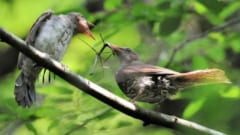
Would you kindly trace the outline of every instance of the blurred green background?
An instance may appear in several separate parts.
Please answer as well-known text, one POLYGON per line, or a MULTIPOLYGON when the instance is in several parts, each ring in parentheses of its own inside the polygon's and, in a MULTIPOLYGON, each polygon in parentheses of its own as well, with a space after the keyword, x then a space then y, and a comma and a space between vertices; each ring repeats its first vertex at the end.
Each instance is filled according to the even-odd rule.
MULTIPOLYGON (((160 66, 166 66, 172 53, 174 48, 186 39, 207 31, 217 26, 222 25, 234 19, 240 18, 240 2, 232 0, 174 0, 170 1, 166 0, 92 0, 43 0, 39 1, 35 0, 0 0, 0 26, 24 39, 27 35, 31 26, 40 14, 49 9, 53 9, 56 14, 67 13, 73 11, 82 13, 91 22, 95 23, 96 27, 92 30, 96 38, 95 42, 85 36, 79 35, 74 38, 64 57, 63 63, 76 73, 87 78, 120 96, 127 99, 119 89, 114 80, 114 73, 119 65, 115 57, 111 57, 108 61, 104 63, 104 70, 99 63, 94 75, 89 75, 96 54, 87 46, 85 42, 91 45, 98 50, 102 47, 102 42, 99 35, 101 33, 105 41, 121 46, 133 48, 144 62, 160 66)), ((185 134, 198 134, 186 131, 182 133, 171 129, 151 125, 143 127, 141 122, 125 115, 118 111, 112 109, 108 106, 77 89, 58 77, 53 82, 43 84, 41 75, 36 83, 36 88, 40 98, 35 106, 29 109, 25 109, 17 106, 15 102, 13 92, 15 80, 19 72, 16 68, 16 64, 18 52, 4 43, 0 42, 0 134, 5 135, 57 135, 68 134, 75 135, 79 134, 90 135, 117 135, 121 134, 154 135, 160 134, 164 135, 185 134)), ((228 85, 221 84, 197 87, 192 88, 178 94, 171 99, 175 102, 167 102, 158 108, 148 104, 137 103, 143 107, 150 109, 156 109, 169 114, 174 114, 184 118, 231 135, 239 134, 240 130, 240 69, 240 31, 240 22, 223 29, 218 32, 213 32, 200 39, 195 40, 187 43, 185 47, 179 50, 168 68, 181 72, 185 72, 198 69, 213 68, 219 68, 224 70, 232 82, 232 84, 228 85)), ((106 57, 109 55, 110 51, 106 49, 106 57)))

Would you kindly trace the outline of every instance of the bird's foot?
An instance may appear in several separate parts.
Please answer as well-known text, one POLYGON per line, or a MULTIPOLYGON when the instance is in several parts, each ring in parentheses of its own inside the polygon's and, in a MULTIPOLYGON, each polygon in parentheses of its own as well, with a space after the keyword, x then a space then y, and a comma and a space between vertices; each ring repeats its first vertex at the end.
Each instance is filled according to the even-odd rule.
MULTIPOLYGON (((54 79, 55 81, 56 76, 55 73, 52 72, 48 70, 48 83, 51 83, 54 79)), ((44 85, 45 81, 45 74, 47 70, 48 69, 44 69, 43 72, 42 82, 44 85)))
POLYGON ((64 71, 65 71, 69 70, 68 66, 62 63, 61 64, 61 65, 64 71))
POLYGON ((130 102, 135 105, 136 105, 136 99, 134 98, 130 99, 129 98, 129 102, 130 102))

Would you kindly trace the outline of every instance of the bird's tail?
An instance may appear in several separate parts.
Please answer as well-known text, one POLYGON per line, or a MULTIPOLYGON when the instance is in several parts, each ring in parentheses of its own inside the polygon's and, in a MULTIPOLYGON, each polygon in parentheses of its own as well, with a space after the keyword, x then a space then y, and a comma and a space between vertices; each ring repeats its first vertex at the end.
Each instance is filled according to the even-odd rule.
POLYGON ((35 80, 28 77, 24 75, 23 71, 18 77, 16 80, 15 87, 15 91, 14 91, 16 102, 17 102, 19 106, 20 105, 24 107, 30 107, 36 99, 35 87, 34 84, 35 80))
POLYGON ((190 72, 180 74, 176 75, 173 75, 169 76, 170 78, 174 80, 175 84, 176 82, 178 86, 189 87, 193 86, 204 85, 218 83, 231 83, 229 79, 226 76, 224 71, 219 69, 207 69, 205 70, 198 70, 190 72))

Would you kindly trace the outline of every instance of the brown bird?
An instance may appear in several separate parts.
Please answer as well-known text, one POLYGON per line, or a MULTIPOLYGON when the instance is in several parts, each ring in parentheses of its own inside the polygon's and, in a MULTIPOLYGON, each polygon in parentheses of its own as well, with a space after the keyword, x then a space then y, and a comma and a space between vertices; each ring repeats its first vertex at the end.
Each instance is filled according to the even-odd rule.
POLYGON ((211 84, 212 83, 230 83, 229 79, 225 75, 224 71, 217 69, 212 69, 198 70, 190 72, 184 73, 180 73, 166 68, 145 64, 140 61, 137 54, 129 48, 124 48, 118 47, 114 45, 109 45, 115 55, 117 56, 120 61, 121 65, 117 71, 115 75, 116 80, 118 85, 125 95, 130 98, 132 102, 139 101, 151 103, 159 103, 163 101, 176 93, 186 88, 194 86, 211 84))
MULTIPOLYGON (((53 15, 53 11, 47 11, 40 16, 36 21, 32 27, 29 34, 26 39, 26 43, 28 46, 32 46, 41 51, 49 54, 53 58, 58 61, 62 61, 61 60, 73 36, 78 33, 82 33, 87 35, 94 39, 94 38, 89 29, 89 27, 93 25, 87 21, 80 13, 70 13, 66 15, 61 14, 59 15, 53 15)), ((16 80, 15 87, 15 98, 18 104, 24 107, 30 107, 36 99, 35 88, 34 84, 39 74, 42 69, 43 68, 29 58, 20 53, 18 61, 18 68, 22 70, 21 74, 20 74, 16 80)))

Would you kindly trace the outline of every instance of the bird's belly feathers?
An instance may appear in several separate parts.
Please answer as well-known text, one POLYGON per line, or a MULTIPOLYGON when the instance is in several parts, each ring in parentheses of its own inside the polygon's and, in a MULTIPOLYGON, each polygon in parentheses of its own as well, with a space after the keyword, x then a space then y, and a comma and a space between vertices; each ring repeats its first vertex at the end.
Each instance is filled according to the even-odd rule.
MULTIPOLYGON (((127 96, 132 99, 136 97, 137 96, 136 100, 139 101, 153 103, 159 103, 163 101, 171 95, 175 93, 177 89, 173 87, 170 86, 170 84, 161 80, 155 81, 151 78, 153 77, 144 76, 142 77, 132 78, 128 78, 128 79, 122 82, 119 82, 118 84, 120 88, 124 93, 127 96)), ((160 77, 159 79, 161 79, 160 77)))
POLYGON ((57 17, 49 20, 43 25, 41 30, 37 38, 36 39, 34 46, 35 47, 40 50, 49 54, 50 56, 59 61, 61 60, 64 54, 73 35, 73 28, 71 28, 72 26, 68 24, 69 22, 69 20, 64 19, 66 18, 57 17))

